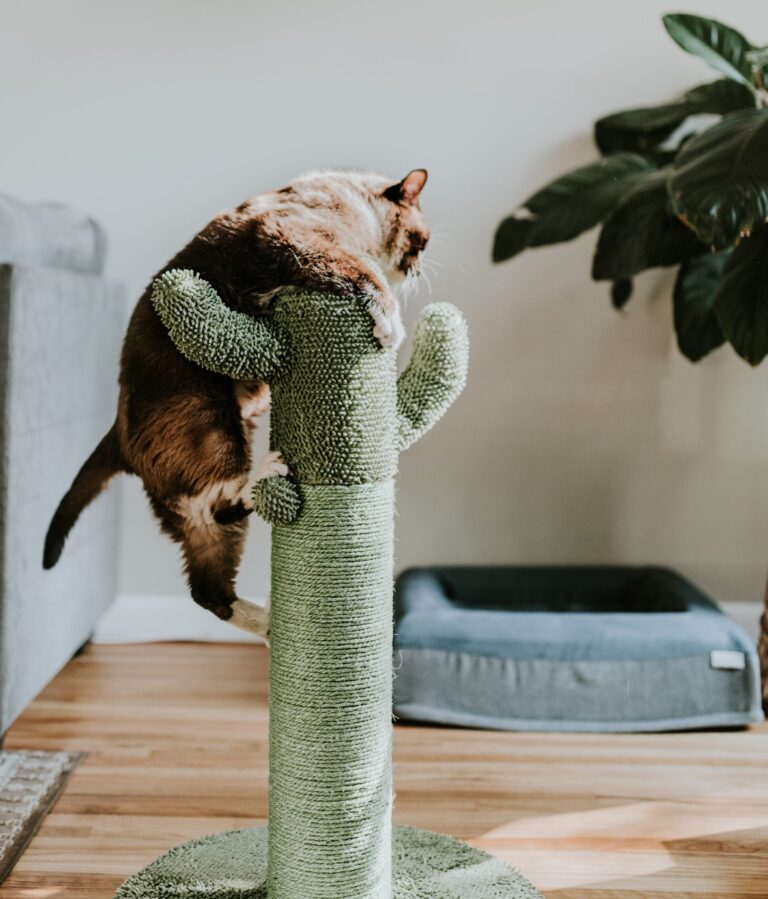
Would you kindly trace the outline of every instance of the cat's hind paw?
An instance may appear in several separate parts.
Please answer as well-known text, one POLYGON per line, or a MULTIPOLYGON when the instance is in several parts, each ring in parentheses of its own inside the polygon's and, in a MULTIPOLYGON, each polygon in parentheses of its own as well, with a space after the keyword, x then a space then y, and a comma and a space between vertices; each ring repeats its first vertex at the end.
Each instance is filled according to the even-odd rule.
POLYGON ((269 645, 270 623, 270 612, 268 608, 242 599, 237 599, 231 606, 232 616, 227 619, 229 623, 247 632, 257 635, 269 645))

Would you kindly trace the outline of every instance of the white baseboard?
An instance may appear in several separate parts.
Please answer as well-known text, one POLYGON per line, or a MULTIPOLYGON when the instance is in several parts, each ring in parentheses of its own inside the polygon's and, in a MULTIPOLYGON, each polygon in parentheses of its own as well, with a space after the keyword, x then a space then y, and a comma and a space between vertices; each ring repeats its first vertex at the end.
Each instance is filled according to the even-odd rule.
MULTIPOLYGON (((94 642, 106 644, 188 641, 201 642, 237 642, 258 643, 263 642, 257 637, 228 624, 198 606, 188 596, 121 594, 99 622, 93 638, 94 642)), ((756 642, 759 632, 759 620, 762 609, 761 603, 721 603, 725 612, 740 624, 756 642)))
POLYGON ((169 642, 227 642, 264 643, 261 639, 223 621, 194 603, 189 596, 121 594, 100 620, 94 633, 93 642, 103 644, 169 642))

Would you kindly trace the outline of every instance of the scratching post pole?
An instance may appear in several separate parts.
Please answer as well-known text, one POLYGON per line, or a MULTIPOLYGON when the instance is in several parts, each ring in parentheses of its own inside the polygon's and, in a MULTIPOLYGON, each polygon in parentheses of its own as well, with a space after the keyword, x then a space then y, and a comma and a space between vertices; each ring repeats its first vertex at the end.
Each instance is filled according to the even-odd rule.
POLYGON ((236 378, 266 380, 272 388, 271 447, 281 452, 291 471, 290 478, 272 477, 256 482, 253 495, 255 510, 273 524, 271 613, 269 834, 261 827, 219 834, 179 846, 125 883, 116 895, 122 899, 162 899, 194 895, 227 899, 482 899, 539 896, 512 868, 441 835, 391 826, 392 587, 394 486, 398 455, 437 421, 463 387, 467 364, 467 331, 459 311, 443 303, 426 307, 416 330, 411 364, 398 379, 394 351, 382 349, 372 335, 371 317, 352 299, 287 290, 277 297, 271 318, 258 320, 225 309, 212 287, 191 272, 172 271, 157 281, 152 299, 177 348, 199 364, 236 378))
POLYGON ((273 564, 277 565, 272 598, 272 657, 270 669, 269 896, 275 899, 391 899, 391 865, 391 576, 392 544, 390 535, 393 494, 391 482, 371 485, 313 487, 303 491, 302 526, 277 525, 274 534, 273 564), (284 562, 298 555, 307 565, 286 567, 284 562))
MULTIPOLYGON (((397 431, 394 353, 382 351, 373 339, 367 315, 351 303, 340 303, 337 298, 294 296, 277 304, 274 321, 279 330, 290 334, 290 362, 272 383, 272 446, 282 452, 300 489, 301 510, 295 521, 274 524, 272 537, 271 652, 270 678, 269 899, 391 899, 392 544, 397 431)), ((270 490, 285 483, 273 479, 257 484, 256 507, 270 519, 270 490)))

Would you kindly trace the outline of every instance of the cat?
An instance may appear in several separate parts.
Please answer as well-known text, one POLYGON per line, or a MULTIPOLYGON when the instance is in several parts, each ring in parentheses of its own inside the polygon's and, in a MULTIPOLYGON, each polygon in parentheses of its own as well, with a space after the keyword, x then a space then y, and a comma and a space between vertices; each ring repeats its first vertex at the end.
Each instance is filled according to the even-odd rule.
MULTIPOLYGON (((248 514, 252 511, 250 438, 256 419, 270 407, 267 384, 235 381, 197 367, 178 352, 152 307, 150 284, 137 303, 128 327, 121 354, 120 389, 116 421, 81 468, 55 512, 45 539, 43 566, 48 570, 58 562, 67 536, 83 509, 121 472, 139 475, 162 530, 181 546, 190 593, 194 601, 222 619, 265 636, 268 630, 267 612, 238 598, 234 584, 243 548, 248 514)), ((162 271, 174 268, 192 269, 212 284, 228 307, 252 315, 268 314, 269 300, 286 286, 326 290, 358 299, 372 315, 374 336, 385 346, 398 346, 404 335, 393 286, 411 282, 419 274, 421 255, 431 235, 418 201, 428 177, 425 169, 415 169, 398 182, 373 173, 330 171, 307 173, 278 190, 258 195, 215 217, 162 271)), ((255 478, 287 474, 287 465, 274 451, 263 459, 255 478)))

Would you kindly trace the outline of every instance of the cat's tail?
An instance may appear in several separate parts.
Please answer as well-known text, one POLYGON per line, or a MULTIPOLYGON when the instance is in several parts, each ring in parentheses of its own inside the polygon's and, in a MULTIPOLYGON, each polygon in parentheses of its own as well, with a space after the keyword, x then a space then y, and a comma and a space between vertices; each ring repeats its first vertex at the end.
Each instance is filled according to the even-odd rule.
POLYGON ((44 544, 43 567, 48 570, 56 564, 62 552, 66 538, 83 510, 88 505, 100 494, 114 475, 127 469, 120 450, 116 425, 113 425, 80 469, 71 486, 60 502, 49 525, 44 544))

